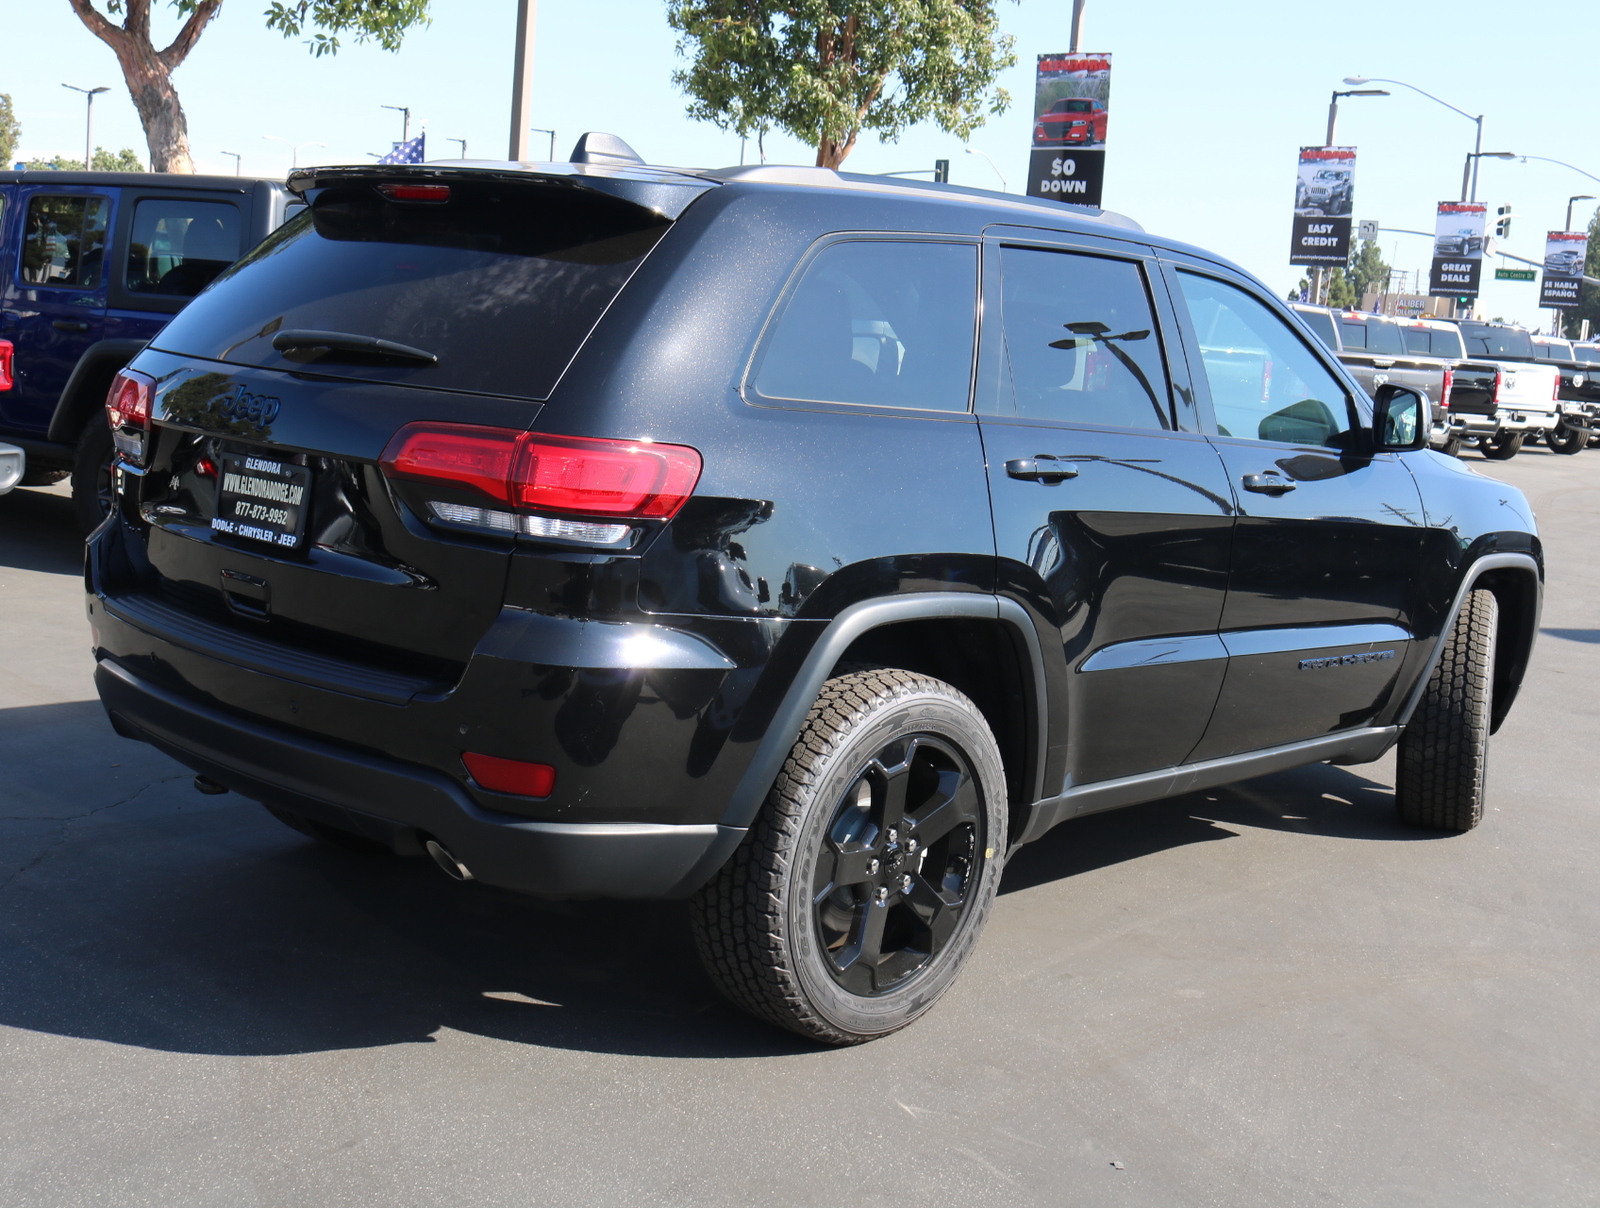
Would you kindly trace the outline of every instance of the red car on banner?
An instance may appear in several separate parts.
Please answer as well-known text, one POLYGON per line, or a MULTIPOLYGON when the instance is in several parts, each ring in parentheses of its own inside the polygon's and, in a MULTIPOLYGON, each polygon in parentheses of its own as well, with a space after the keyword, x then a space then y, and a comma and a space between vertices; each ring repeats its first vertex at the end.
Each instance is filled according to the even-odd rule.
POLYGON ((1090 145, 1103 143, 1106 137, 1107 115, 1106 105, 1102 101, 1086 98, 1064 98, 1053 103, 1049 109, 1038 117, 1034 134, 1034 146, 1090 145))

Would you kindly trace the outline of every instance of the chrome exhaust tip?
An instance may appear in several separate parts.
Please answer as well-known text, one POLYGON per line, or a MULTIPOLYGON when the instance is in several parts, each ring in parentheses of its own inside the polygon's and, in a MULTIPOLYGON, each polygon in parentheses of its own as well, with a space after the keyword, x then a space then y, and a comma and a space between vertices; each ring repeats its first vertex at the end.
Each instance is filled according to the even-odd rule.
POLYGON ((438 866, 452 879, 463 882, 475 879, 473 873, 446 848, 435 840, 429 839, 425 844, 426 851, 438 866))

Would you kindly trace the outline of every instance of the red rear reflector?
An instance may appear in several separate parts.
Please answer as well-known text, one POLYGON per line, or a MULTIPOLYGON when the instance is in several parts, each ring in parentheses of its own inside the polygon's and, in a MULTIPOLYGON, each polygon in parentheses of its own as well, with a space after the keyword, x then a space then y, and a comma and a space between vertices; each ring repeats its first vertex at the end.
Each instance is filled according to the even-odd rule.
POLYGON ((116 429, 126 426, 141 429, 149 429, 155 382, 149 375, 129 369, 122 369, 115 378, 108 393, 106 404, 107 415, 111 428, 116 429))
POLYGON ((451 189, 449 185, 425 184, 380 184, 377 190, 392 201, 417 202, 445 202, 449 200, 451 189))
POLYGON ((465 486, 511 506, 544 513, 643 519, 670 519, 694 490, 703 463, 693 447, 648 442, 570 437, 449 423, 414 423, 400 429, 384 451, 380 464, 390 477, 465 486))
POLYGON ((1453 369, 1447 366, 1444 371, 1440 395, 1440 406, 1448 409, 1451 392, 1453 388, 1453 369))
POLYGON ((14 346, 10 340, 0 340, 0 391, 11 390, 14 385, 14 346))
POLYGON ((479 786, 492 791, 530 797, 548 797, 553 790, 557 771, 550 765, 503 758, 468 752, 462 754, 462 760, 472 778, 479 786))

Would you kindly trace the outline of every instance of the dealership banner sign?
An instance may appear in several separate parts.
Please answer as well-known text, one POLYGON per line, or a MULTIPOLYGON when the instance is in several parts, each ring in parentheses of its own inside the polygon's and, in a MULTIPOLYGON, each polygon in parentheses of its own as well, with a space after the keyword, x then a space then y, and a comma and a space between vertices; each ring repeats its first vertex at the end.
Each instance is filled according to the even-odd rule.
POLYGON ((1484 248, 1487 205, 1473 202, 1445 201, 1438 203, 1429 295, 1437 297, 1475 298, 1479 295, 1484 248))
POLYGON ((1587 232, 1552 231, 1547 234, 1539 307, 1561 309, 1575 308, 1579 304, 1587 252, 1587 232))
POLYGON ((1111 54, 1041 54, 1037 62, 1034 126, 1026 195, 1099 208, 1102 196, 1111 54))
POLYGON ((1290 264, 1310 266, 1343 266, 1350 260, 1355 147, 1301 147, 1299 155, 1290 264))

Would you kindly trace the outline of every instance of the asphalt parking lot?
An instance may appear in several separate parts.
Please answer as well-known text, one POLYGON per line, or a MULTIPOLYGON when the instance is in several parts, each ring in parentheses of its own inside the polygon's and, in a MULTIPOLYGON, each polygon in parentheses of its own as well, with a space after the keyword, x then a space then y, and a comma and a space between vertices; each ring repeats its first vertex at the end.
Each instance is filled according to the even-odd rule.
POLYGON ((1392 817, 1392 757, 1361 768, 1321 766, 1069 823, 1016 857, 977 956, 941 1006, 905 1033, 857 1049, 821 1052, 724 1007, 699 972, 677 905, 546 904, 447 880, 430 862, 349 855, 307 841, 238 796, 201 797, 178 764, 112 734, 94 697, 76 543, 64 492, 18 491, 0 501, 0 1204, 222 1208, 288 1205, 1153 1205, 1592 1205, 1600 1199, 1600 544, 1600 450, 1565 458, 1532 448, 1511 462, 1471 464, 1528 492, 1541 519, 1550 570, 1541 641, 1522 698, 1492 748, 1490 815, 1476 832, 1452 838, 1404 828, 1392 817))

